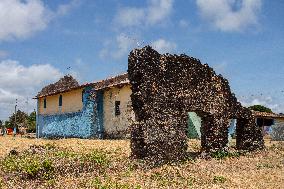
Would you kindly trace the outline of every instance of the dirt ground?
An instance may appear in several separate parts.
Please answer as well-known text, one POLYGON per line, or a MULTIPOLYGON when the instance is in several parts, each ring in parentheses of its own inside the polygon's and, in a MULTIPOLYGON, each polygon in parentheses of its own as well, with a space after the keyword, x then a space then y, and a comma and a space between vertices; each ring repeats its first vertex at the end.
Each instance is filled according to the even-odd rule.
MULTIPOLYGON (((173 165, 168 164, 153 168, 145 168, 143 161, 129 159, 130 151, 129 144, 129 140, 99 140, 77 139, 64 139, 56 140, 34 139, 7 136, 5 137, 0 137, 0 160, 6 158, 12 149, 20 153, 29 149, 32 145, 45 146, 54 146, 59 149, 66 149, 77 154, 90 152, 94 150, 101 150, 105 152, 109 160, 104 172, 85 172, 75 175, 70 174, 56 176, 52 179, 46 180, 31 179, 21 180, 17 179, 14 181, 9 180, 7 171, 0 170, 0 188, 84 188, 157 188, 261 188, 265 189, 270 188, 276 189, 284 188, 284 142, 272 142, 266 139, 266 149, 263 151, 244 154, 238 157, 214 158, 207 160, 197 157, 193 157, 184 162, 173 165)), ((200 142, 197 140, 189 140, 189 152, 196 153, 200 150, 200 142)), ((52 161, 58 161, 53 156, 52 161)), ((232 142, 231 146, 235 145, 232 142)))

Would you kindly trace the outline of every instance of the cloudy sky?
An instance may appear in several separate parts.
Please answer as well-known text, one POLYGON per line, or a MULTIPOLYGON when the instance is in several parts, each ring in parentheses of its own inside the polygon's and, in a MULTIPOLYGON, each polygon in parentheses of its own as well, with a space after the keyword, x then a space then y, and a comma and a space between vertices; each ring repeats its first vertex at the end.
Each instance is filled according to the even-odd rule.
POLYGON ((284 1, 280 0, 140 0, 133 1, 125 0, 62 0, 58 1, 42 0, 0 0, 0 119, 6 119, 13 110, 16 97, 21 110, 29 112, 36 108, 35 101, 31 99, 44 85, 57 80, 65 74, 72 74, 82 83, 101 79, 127 71, 127 55, 131 49, 151 44, 158 52, 183 53, 199 58, 203 63, 207 63, 219 73, 228 78, 233 91, 244 105, 261 104, 268 106, 277 112, 284 112, 284 1))

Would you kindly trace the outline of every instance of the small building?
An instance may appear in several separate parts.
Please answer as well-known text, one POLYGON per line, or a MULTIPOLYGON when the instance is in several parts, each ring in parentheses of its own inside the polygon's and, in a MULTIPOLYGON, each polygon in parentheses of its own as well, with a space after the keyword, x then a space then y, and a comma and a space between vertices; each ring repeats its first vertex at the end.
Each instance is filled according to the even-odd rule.
POLYGON ((264 135, 268 135, 271 133, 272 129, 273 126, 284 127, 284 115, 282 114, 271 113, 255 111, 252 111, 254 116, 256 120, 256 124, 260 127, 262 128, 263 134, 264 135))
POLYGON ((120 138, 127 137, 129 133, 129 126, 134 119, 134 115, 131 104, 131 90, 127 74, 123 74, 117 76, 96 82, 79 85, 77 81, 70 75, 65 76, 55 83, 47 86, 42 89, 35 98, 37 101, 37 118, 36 133, 37 137, 45 137, 49 138, 60 137, 96 138, 120 138))

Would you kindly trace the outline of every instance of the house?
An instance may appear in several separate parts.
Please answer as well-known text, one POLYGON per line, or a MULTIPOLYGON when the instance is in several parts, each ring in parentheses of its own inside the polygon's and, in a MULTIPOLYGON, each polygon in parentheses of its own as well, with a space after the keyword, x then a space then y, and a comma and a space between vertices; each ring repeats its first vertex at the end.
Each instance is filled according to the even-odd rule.
POLYGON ((282 114, 271 113, 255 111, 252 111, 254 116, 256 120, 256 124, 260 127, 262 128, 263 134, 264 135, 270 134, 273 126, 280 126, 284 127, 284 115, 282 114))
POLYGON ((99 138, 118 138, 127 137, 129 126, 134 119, 134 114, 131 107, 131 100, 130 96, 131 92, 130 86, 127 74, 123 74, 117 76, 96 82, 79 85, 77 81, 70 75, 65 76, 55 83, 47 86, 42 89, 35 98, 37 101, 37 119, 36 132, 37 137, 46 137, 50 138, 57 137, 99 138))

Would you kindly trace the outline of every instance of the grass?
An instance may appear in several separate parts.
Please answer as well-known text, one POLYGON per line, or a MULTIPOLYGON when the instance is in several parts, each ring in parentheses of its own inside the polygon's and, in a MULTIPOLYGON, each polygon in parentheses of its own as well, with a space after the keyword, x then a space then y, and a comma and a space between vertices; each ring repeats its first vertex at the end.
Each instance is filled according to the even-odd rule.
MULTIPOLYGON (((118 188, 122 189, 163 188, 272 188, 276 189, 282 187, 284 183, 284 142, 272 142, 266 141, 267 150, 251 153, 242 154, 232 149, 227 152, 217 152, 212 155, 212 159, 207 160, 195 156, 189 157, 187 161, 175 164, 166 164, 159 167, 151 168, 147 167, 145 162, 141 160, 133 160, 129 158, 130 153, 129 140, 94 140, 72 139, 51 140, 4 137, 0 137, 0 188, 90 188, 107 189, 118 188)), ((200 142, 196 140, 190 140, 188 149, 191 154, 198 154, 200 147, 200 142)))
POLYGON ((232 157, 236 158, 240 157, 241 153, 237 151, 230 152, 226 151, 216 151, 218 152, 213 152, 211 155, 211 157, 216 159, 219 160, 227 158, 232 158, 232 157))
POLYGON ((225 183, 225 182, 227 179, 223 176, 214 176, 213 181, 215 183, 225 183))

